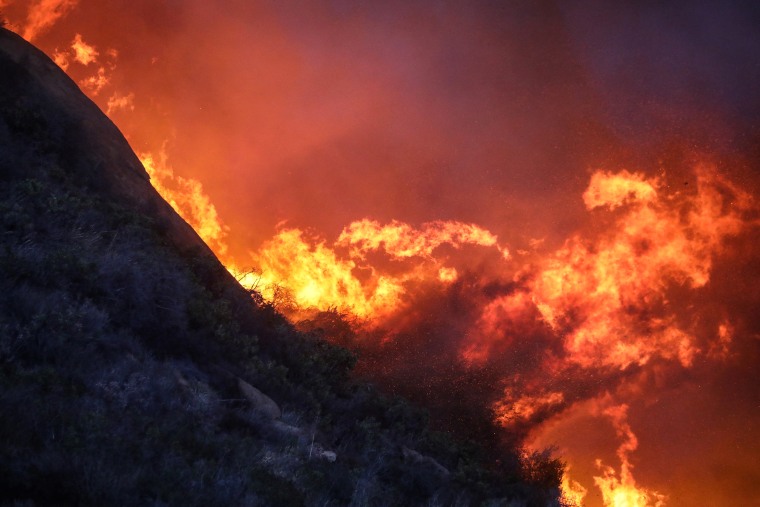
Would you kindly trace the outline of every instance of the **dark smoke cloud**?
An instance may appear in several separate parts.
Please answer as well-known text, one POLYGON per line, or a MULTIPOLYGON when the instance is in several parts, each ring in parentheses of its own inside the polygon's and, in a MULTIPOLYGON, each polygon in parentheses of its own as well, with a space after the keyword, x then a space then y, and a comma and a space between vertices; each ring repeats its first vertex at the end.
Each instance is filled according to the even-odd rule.
POLYGON ((671 137, 685 138, 714 148, 726 148, 742 140, 748 128, 756 136, 760 102, 754 83, 760 78, 760 70, 756 64, 760 43, 756 28, 760 19, 760 10, 756 2, 740 1, 718 2, 618 2, 614 4, 593 0, 561 4, 570 38, 590 78, 589 83, 603 102, 603 111, 608 124, 619 137, 651 149, 671 137))

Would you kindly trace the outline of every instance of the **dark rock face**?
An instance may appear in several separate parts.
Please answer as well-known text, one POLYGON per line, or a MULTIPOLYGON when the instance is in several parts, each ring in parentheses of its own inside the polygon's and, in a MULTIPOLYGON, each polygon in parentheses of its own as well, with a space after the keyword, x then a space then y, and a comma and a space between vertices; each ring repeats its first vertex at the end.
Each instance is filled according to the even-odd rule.
POLYGON ((232 278, 197 235, 152 188, 146 173, 121 133, 52 61, 16 35, 0 28, 0 437, 0 505, 263 505, 463 505, 516 500, 526 505, 546 505, 556 501, 556 487, 535 487, 521 481, 519 468, 496 470, 481 463, 472 451, 428 431, 418 412, 401 401, 385 399, 368 386, 351 383, 348 374, 354 360, 347 352, 298 331, 268 305, 258 305, 232 278), (419 450, 400 455, 399 447, 419 450))
POLYGON ((253 386, 241 379, 238 379, 238 386, 242 395, 251 403, 255 410, 257 410, 262 413, 267 417, 273 420, 280 419, 282 415, 282 412, 279 406, 269 397, 253 386))
POLYGON ((434 459, 427 456, 425 456, 414 450, 406 447, 402 447, 402 454, 405 459, 416 465, 429 468, 442 476, 447 477, 450 475, 449 470, 444 467, 434 459))
POLYGON ((59 67, 43 53, 12 32, 3 29, 0 33, 0 86, 3 90, 3 101, 6 106, 17 106, 17 118, 7 117, 5 128, 0 127, 0 142, 5 150, 18 145, 9 131, 15 126, 24 129, 39 129, 37 134, 45 136, 68 171, 77 174, 82 184, 104 193, 137 211, 150 216, 154 219, 177 248, 213 257, 212 253, 195 232, 159 195, 150 184, 148 174, 120 131, 59 67), (23 111, 34 111, 35 117, 32 122, 22 116, 23 111))

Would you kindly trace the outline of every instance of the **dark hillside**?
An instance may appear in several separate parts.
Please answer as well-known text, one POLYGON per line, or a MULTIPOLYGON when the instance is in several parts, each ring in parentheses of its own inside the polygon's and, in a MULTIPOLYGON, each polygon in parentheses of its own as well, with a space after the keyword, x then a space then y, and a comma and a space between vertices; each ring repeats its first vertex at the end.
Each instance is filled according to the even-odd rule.
POLYGON ((429 431, 425 414, 400 400, 383 398, 370 386, 354 384, 348 376, 356 358, 310 334, 299 333, 284 318, 240 287, 195 233, 152 188, 147 175, 121 133, 50 59, 14 34, 0 28, 0 374, 0 505, 288 505, 555 505, 561 464, 540 455, 528 461, 505 451, 498 463, 475 447, 429 431))

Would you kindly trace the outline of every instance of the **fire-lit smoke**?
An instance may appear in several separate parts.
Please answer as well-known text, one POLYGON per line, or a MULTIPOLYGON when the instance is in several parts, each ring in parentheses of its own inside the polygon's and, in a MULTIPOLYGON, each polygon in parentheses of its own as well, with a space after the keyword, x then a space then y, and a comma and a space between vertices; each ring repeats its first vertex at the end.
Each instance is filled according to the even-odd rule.
POLYGON ((630 455, 638 446, 638 441, 630 426, 626 421, 628 406, 624 404, 608 407, 603 413, 611 419, 617 435, 622 441, 617 451, 617 456, 620 461, 620 469, 619 474, 611 467, 604 465, 600 459, 595 462, 603 475, 594 477, 595 484, 601 489, 604 504, 615 507, 660 507, 665 505, 666 497, 662 494, 637 487, 632 471, 633 466, 630 461, 630 455))
POLYGON ((610 231, 592 242, 576 236, 544 263, 531 285, 531 294, 545 321, 554 329, 565 333, 565 349, 570 360, 584 367, 605 366, 624 368, 633 363, 644 364, 656 356, 677 360, 684 366, 690 366, 697 348, 690 333, 676 324, 666 292, 670 282, 696 289, 709 282, 712 259, 721 252, 727 237, 739 233, 744 226, 740 213, 747 210, 749 199, 745 193, 717 177, 714 170, 698 167, 696 176, 697 194, 668 193, 656 180, 625 172, 617 174, 595 173, 583 197, 588 210, 626 208, 610 225, 610 231), (727 202, 723 192, 730 192, 731 202, 727 202))
MULTIPOLYGON (((76 34, 68 48, 61 50, 56 49, 52 55, 53 60, 64 70, 68 70, 72 64, 77 64, 86 69, 82 78, 78 80, 79 86, 92 97, 97 96, 110 82, 110 73, 115 68, 118 57, 118 51, 110 49, 102 56, 96 47, 85 42, 81 34, 76 34), (99 63, 99 65, 89 66, 99 63)), ((116 105, 125 107, 129 104, 121 104, 125 100, 116 94, 114 100, 120 101, 116 105)), ((106 111, 113 111, 110 98, 106 111)))
MULTIPOLYGON (((609 367, 624 369, 633 364, 643 365, 657 357, 676 360, 687 368, 699 350, 691 331, 678 324, 673 302, 668 301, 668 289, 672 284, 696 290, 708 283, 713 258, 721 253, 727 238, 740 232, 747 226, 742 216, 750 207, 749 196, 705 166, 696 169, 696 191, 686 190, 670 191, 658 179, 623 171, 616 173, 600 171, 593 174, 583 198, 587 207, 608 229, 592 238, 577 235, 569 239, 559 250, 527 267, 521 275, 530 279, 522 290, 491 301, 485 308, 479 322, 480 332, 477 339, 465 352, 468 359, 487 355, 487 349, 515 333, 503 332, 510 322, 525 321, 540 314, 542 322, 563 338, 564 360, 586 368, 609 367)), ((724 328, 722 341, 730 340, 724 328)))
MULTIPOLYGON (((514 339, 509 331, 515 320, 528 319, 535 323, 536 313, 562 346, 557 354, 548 356, 539 371, 549 379, 567 376, 597 376, 606 390, 621 381, 615 372, 628 372, 660 360, 688 369, 699 355, 710 358, 716 350, 727 350, 731 339, 725 322, 710 330, 706 343, 700 340, 692 323, 681 313, 688 310, 669 298, 673 287, 696 292, 709 282, 714 259, 722 254, 728 239, 752 227, 745 217, 754 205, 746 193, 718 176, 714 169, 702 165, 695 170, 696 189, 669 189, 662 180, 624 171, 594 173, 583 198, 589 212, 609 215, 599 218, 605 229, 590 236, 573 236, 556 252, 525 269, 527 281, 523 289, 490 302, 479 321, 478 347, 465 349, 465 358, 487 361, 491 341, 514 339)), ((603 413, 610 418, 621 442, 617 455, 621 463, 619 472, 595 459, 601 474, 593 477, 606 506, 665 506, 665 496, 638 486, 633 476, 630 456, 639 444, 626 418, 627 404, 606 407, 603 413)), ((546 419, 568 407, 574 386, 535 379, 535 370, 527 381, 513 383, 494 406, 497 422, 509 428, 531 421, 546 419)), ((568 477, 565 487, 567 497, 579 497, 568 477)), ((581 399, 599 392, 591 389, 581 399)))
POLYGON ((96 61, 99 54, 97 49, 83 41, 81 34, 76 34, 74 41, 72 43, 71 47, 73 51, 73 56, 75 60, 85 66, 96 61))
POLYGON ((578 482, 570 478, 570 470, 566 469, 561 482, 561 499, 566 506, 573 507, 579 507, 583 505, 583 502, 588 492, 588 490, 578 482))
POLYGON ((406 303, 404 296, 409 286, 425 282, 451 283, 457 279, 456 268, 446 265, 443 254, 437 255, 439 248, 445 245, 457 250, 467 245, 491 248, 506 256, 507 250, 499 246, 497 237, 488 231, 472 224, 439 221, 425 224, 419 229, 397 221, 382 225, 376 221, 365 219, 350 224, 342 231, 334 245, 328 247, 323 240, 309 240, 299 229, 285 229, 263 245, 253 256, 254 272, 248 278, 249 282, 252 277, 265 296, 274 299, 274 288, 283 288, 290 294, 296 307, 325 311, 333 307, 380 325, 382 318, 398 312, 406 303), (368 260, 374 254, 373 262, 368 260))
MULTIPOLYGON (((693 185, 675 189, 667 185, 665 176, 650 177, 626 171, 593 173, 583 199, 588 210, 605 227, 571 237, 561 248, 544 256, 535 256, 514 275, 515 281, 504 295, 484 298, 479 316, 456 342, 466 368, 504 368, 501 379, 486 390, 505 384, 501 398, 491 405, 496 423, 515 432, 560 414, 573 403, 604 394, 650 363, 669 364, 687 371, 699 356, 702 360, 724 356, 731 343, 730 323, 720 322, 704 336, 690 323, 680 302, 669 300, 674 289, 697 293, 709 283, 714 260, 722 255, 729 240, 754 226, 747 218, 754 205, 748 194, 720 176, 712 166, 700 165, 693 171, 693 185), (525 365, 509 364, 508 356, 518 353, 524 345, 517 341, 533 334, 546 343, 542 356, 525 365), (582 385, 583 379, 591 374, 604 389, 582 385)), ((399 303, 410 284, 434 281, 439 263, 431 254, 443 243, 469 242, 505 251, 488 232, 469 224, 435 223, 417 230, 398 222, 385 226, 366 220, 348 225, 331 248, 322 241, 307 241, 301 231, 291 229, 282 231, 256 255, 262 271, 271 274, 266 283, 280 285, 293 294, 296 305, 324 309, 336 306, 383 326, 394 314, 411 309, 399 303), (393 278, 379 276, 376 265, 366 264, 368 253, 383 250, 391 259, 414 257, 432 264, 421 263, 393 278), (353 274, 363 267, 367 272, 363 282, 353 274), (344 259, 335 252, 342 247, 348 251, 344 259)), ((619 440, 619 472, 595 458, 599 474, 593 477, 606 506, 664 506, 665 495, 636 484, 630 457, 639 444, 626 418, 627 404, 608 405, 602 412, 612 422, 619 440)), ((583 486, 567 477, 564 485, 567 498, 582 498, 583 486)), ((414 340, 414 333, 399 333, 389 341, 414 340)), ((404 346, 413 349, 421 345, 406 342, 404 346)))
POLYGON ((534 2, 531 6, 477 1, 446 5, 392 1, 379 4, 225 2, 223 6, 197 0, 174 4, 144 0, 118 5, 118 24, 110 1, 81 3, 73 0, 0 1, 8 26, 43 48, 119 126, 140 155, 154 185, 240 279, 280 309, 361 353, 358 372, 429 407, 439 425, 482 440, 515 439, 538 449, 556 444, 570 466, 561 486, 567 504, 595 506, 730 505, 760 502, 760 478, 752 461, 759 451, 753 362, 759 359, 757 220, 758 93, 760 43, 754 15, 738 2, 656 4, 585 2, 534 2), (355 338, 332 337, 319 315, 333 310, 357 324, 355 338))
POLYGON ((218 255, 222 256, 226 254, 226 242, 227 228, 223 225, 218 216, 215 208, 203 190, 202 185, 199 181, 176 175, 168 163, 165 151, 161 150, 155 157, 152 153, 141 154, 140 159, 149 175, 153 185, 162 196, 198 233, 201 237, 218 255))
POLYGON ((116 92, 108 99, 106 113, 110 115, 118 111, 134 111, 134 93, 129 93, 125 95, 116 92))
POLYGON ((445 265, 445 256, 438 254, 438 249, 445 245, 457 250, 468 245, 495 249, 504 259, 509 257, 508 249, 500 246, 495 235, 475 225, 449 221, 438 221, 426 224, 419 229, 397 221, 385 225, 366 219, 351 223, 343 230, 333 246, 327 246, 323 240, 308 237, 300 229, 283 229, 251 256, 250 269, 243 268, 227 257, 227 227, 222 223, 214 206, 197 180, 177 176, 168 163, 165 151, 161 150, 156 157, 150 153, 141 154, 140 158, 155 188, 216 252, 243 286, 259 291, 263 297, 285 311, 324 311, 335 308, 365 320, 370 324, 379 324, 382 318, 399 312, 405 303, 404 295, 410 285, 432 281, 445 285, 457 280, 457 268, 445 265), (385 256, 385 262, 373 264, 367 258, 372 254, 385 256))
MULTIPOLYGON (((458 248, 464 244, 472 244, 489 247, 494 246, 498 248, 498 240, 495 235, 475 225, 440 221, 427 224, 419 232, 408 225, 396 221, 382 226, 376 221, 365 219, 349 225, 341 234, 336 243, 340 246, 348 246, 352 255, 364 258, 368 252, 383 250, 394 258, 406 258, 415 257, 432 258, 434 250, 445 243, 458 248)), ((500 249, 505 257, 509 256, 508 250, 500 249)))
MULTIPOLYGON (((22 36, 29 41, 33 41, 42 33, 53 26, 59 19, 67 14, 77 6, 79 0, 34 0, 29 4, 27 17, 23 29, 22 36)), ((10 4, 13 0, 6 3, 10 4)))

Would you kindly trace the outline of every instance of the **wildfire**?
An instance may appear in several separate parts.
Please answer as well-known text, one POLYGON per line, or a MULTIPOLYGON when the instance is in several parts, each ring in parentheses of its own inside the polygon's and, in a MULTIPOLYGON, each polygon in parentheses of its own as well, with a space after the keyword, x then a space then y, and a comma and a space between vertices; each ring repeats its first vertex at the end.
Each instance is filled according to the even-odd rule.
POLYGON ((368 252, 383 250, 393 258, 404 258, 417 257, 432 258, 434 250, 445 243, 458 248, 464 244, 470 244, 488 247, 496 247, 506 259, 509 255, 508 249, 499 247, 497 236, 476 225, 449 221, 438 221, 425 224, 421 230, 416 230, 407 224, 396 221, 386 225, 381 225, 376 221, 365 219, 351 223, 341 234, 336 245, 349 247, 352 256, 364 259, 368 252))
POLYGON ((568 507, 582 507, 584 499, 589 491, 578 482, 571 479, 569 475, 569 467, 563 475, 560 487, 561 491, 561 498, 564 505, 568 507))
POLYGON ((264 296, 271 300, 274 296, 271 287, 284 287, 292 296, 297 308, 325 310, 335 307, 348 311, 361 318, 378 321, 400 309, 408 284, 427 282, 452 283, 458 276, 455 268, 442 265, 446 260, 436 255, 436 249, 445 244, 457 249, 467 245, 495 248, 503 255, 506 250, 498 245, 497 237, 486 230, 471 224, 441 221, 425 224, 419 229, 397 221, 384 225, 365 219, 350 224, 342 231, 334 245, 329 247, 323 240, 307 239, 303 231, 296 229, 283 230, 263 245, 253 256, 253 264, 257 266, 257 275, 250 275, 263 289, 264 296), (388 265, 400 260, 406 262, 390 266, 366 262, 369 253, 385 255, 388 265), (339 250, 348 250, 345 258, 339 255, 339 250))
MULTIPOLYGON (((382 221, 356 214, 338 224, 347 224, 334 238, 305 227, 281 227, 247 256, 229 253, 240 246, 200 181, 184 176, 174 156, 171 165, 165 147, 140 148, 140 158, 155 188, 200 235, 244 286, 256 289, 265 299, 286 312, 338 309, 378 328, 403 314, 408 322, 420 318, 414 297, 424 292, 447 293, 470 283, 461 293, 474 308, 458 337, 445 343, 465 369, 497 370, 502 377, 490 387, 488 402, 496 423, 508 429, 541 428, 574 409, 590 411, 598 428, 614 427, 616 437, 606 448, 618 450, 619 470, 605 464, 595 452, 586 462, 597 466, 595 474, 577 466, 573 474, 585 471, 584 485, 565 474, 561 486, 564 503, 577 506, 594 501, 587 488, 597 488, 606 507, 656 507, 665 505, 667 496, 636 483, 631 458, 639 443, 627 418, 635 404, 608 394, 625 382, 636 384, 635 372, 651 373, 661 366, 691 373, 706 361, 722 362, 736 356, 742 331, 730 314, 709 316, 698 326, 690 316, 704 310, 692 301, 683 302, 682 293, 696 299, 710 287, 716 260, 725 253, 727 241, 749 229, 748 211, 756 208, 750 195, 708 164, 697 165, 686 186, 663 172, 656 176, 630 170, 594 170, 582 195, 588 227, 579 226, 562 238, 530 239, 535 231, 525 231, 524 249, 509 250, 492 231, 476 224, 454 220, 382 221), (495 260, 485 269, 473 262, 474 251, 495 260)), ((47 49, 56 62, 111 115, 137 118, 130 135, 142 128, 159 140, 169 137, 164 131, 155 136, 153 118, 141 117, 147 107, 155 107, 161 122, 167 114, 158 98, 141 96, 146 89, 123 90, 114 71, 120 54, 86 30, 76 27, 47 49)), ((78 0, 32 0, 9 25, 28 40, 37 40, 79 4, 78 0)), ((326 138, 322 129, 342 135, 350 121, 339 115, 321 125, 318 134, 298 127, 290 136, 270 127, 256 133, 272 144, 302 136, 307 141, 295 151, 309 152, 326 138)), ((304 71, 290 60, 284 63, 277 57, 274 72, 285 84, 287 72, 304 71)), ((300 118, 300 109, 270 114, 264 107, 261 122, 268 125, 282 114, 300 118)), ((328 103, 305 115, 308 121, 323 122, 328 103)), ((268 173, 254 175, 264 180, 279 167, 260 163, 268 173)), ((144 58, 159 67, 164 61, 152 53, 144 58)), ((206 104, 183 104, 166 107, 202 109, 206 104)), ((345 99, 365 107, 363 95, 345 99)), ((216 159, 199 149, 198 160, 216 159)), ((213 104, 213 93, 199 94, 213 104)), ((248 131, 240 144, 251 144, 248 131)), ((14 1, 0 0, 0 9, 14 1)), ((209 134, 209 145, 220 141, 209 134)))
POLYGON ((86 66, 96 61, 99 54, 95 47, 88 44, 84 41, 81 34, 76 34, 75 38, 71 45, 74 55, 74 59, 80 63, 86 66))
POLYGON ((366 317, 387 309, 394 309, 403 290, 399 281, 388 277, 371 275, 371 283, 363 284, 352 272, 358 267, 352 259, 340 259, 335 252, 321 241, 308 242, 304 237, 303 232, 297 229, 288 229, 282 231, 274 238, 264 244, 254 257, 260 270, 260 280, 264 296, 271 300, 276 296, 271 288, 281 286, 288 290, 298 307, 306 309, 310 308, 325 309, 332 307, 351 310, 358 317, 366 317))
MULTIPOLYGON (((679 322, 677 309, 668 299, 668 291, 673 285, 696 290, 708 284, 713 258, 722 252, 726 239, 748 226, 742 215, 750 206, 750 197, 708 168, 703 166, 696 169, 697 188, 695 194, 669 193, 661 180, 625 171, 594 173, 583 197, 589 212, 611 214, 610 226, 596 237, 572 236, 561 249, 527 269, 529 282, 520 290, 494 300, 483 309, 474 338, 462 353, 464 359, 485 362, 493 352, 539 320, 562 342, 561 356, 548 355, 543 364, 545 378, 553 378, 576 367, 603 376, 612 371, 644 366, 657 358, 689 369, 697 355, 726 357, 732 334, 728 323, 720 323, 707 350, 699 350, 694 332, 679 322)), ((622 442, 616 453, 621 462, 620 473, 596 460, 601 475, 593 477, 607 507, 656 507, 665 505, 666 496, 636 485, 629 456, 638 446, 638 441, 626 419, 629 405, 619 404, 604 409, 603 414, 609 418, 622 442)), ((493 407, 497 423, 509 427, 541 420, 568 407, 563 392, 546 388, 552 384, 537 380, 510 387, 493 407)), ((566 497, 577 503, 582 501, 582 491, 566 475, 563 490, 566 497)))
POLYGON ((468 343, 461 352, 462 359, 471 365, 483 364, 498 351, 508 349, 515 338, 529 333, 531 329, 538 325, 541 315, 538 311, 531 295, 528 291, 520 291, 513 294, 497 298, 485 305, 481 312, 480 317, 469 337, 468 343))
POLYGON ((219 255, 223 257, 226 253, 227 247, 226 241, 227 229, 219 219, 216 209, 204 192, 201 183, 196 180, 175 175, 173 169, 168 165, 166 153, 163 149, 156 157, 150 153, 140 154, 140 160, 151 178, 152 184, 161 195, 196 231, 207 244, 219 255))
POLYGON ((25 39, 32 41, 39 35, 55 24, 58 20, 76 7, 79 0, 37 0, 32 2, 28 9, 28 13, 25 25, 22 34, 25 39))
POLYGON ((589 210, 625 208, 606 233, 592 243, 579 236, 572 237, 565 246, 544 262, 531 285, 531 294, 544 320, 557 331, 566 332, 565 347, 569 360, 584 367, 609 366, 623 369, 632 364, 643 365, 655 357, 676 360, 688 367, 699 351, 691 334, 677 325, 667 297, 668 285, 673 283, 692 288, 703 287, 709 280, 713 257, 721 252, 725 239, 739 232, 745 226, 741 216, 748 198, 744 192, 719 178, 713 170, 701 166, 697 171, 697 195, 661 195, 660 181, 624 171, 617 174, 596 172, 583 198, 589 210), (730 205, 723 196, 726 190, 735 201, 730 205))
POLYGON ((215 208, 197 180, 177 176, 169 165, 164 149, 155 156, 150 153, 141 154, 140 158, 156 189, 214 250, 227 265, 231 273, 245 286, 257 289, 265 299, 278 305, 282 311, 324 310, 339 308, 363 319, 372 319, 377 323, 384 317, 398 311, 402 304, 407 284, 415 282, 436 281, 444 285, 454 282, 458 275, 456 268, 443 265, 445 260, 436 255, 436 250, 444 244, 457 249, 470 245, 496 249, 504 259, 509 257, 508 250, 498 244, 498 237, 477 225, 451 221, 438 221, 425 224, 419 229, 398 221, 383 225, 376 221, 365 219, 351 223, 343 230, 333 246, 326 245, 325 241, 308 237, 300 229, 284 229, 260 247, 253 255, 250 263, 256 269, 245 269, 227 256, 227 228, 221 221, 215 208), (382 253, 391 261, 412 261, 395 268, 394 273, 384 272, 382 266, 369 264, 366 256, 371 253, 382 253), (347 256, 341 257, 339 250, 347 250, 347 256))
POLYGON ((508 391, 505 395, 505 399, 510 399, 508 403, 501 401, 497 402, 494 406, 496 421, 503 426, 510 426, 516 421, 529 421, 537 414, 549 410, 555 406, 562 405, 565 400, 563 392, 551 392, 543 395, 535 396, 516 396, 508 391))
POLYGON ((134 102, 135 97, 134 93, 129 93, 125 95, 116 92, 108 99, 106 113, 109 115, 117 111, 122 110, 134 111, 135 107, 134 102))
POLYGON ((594 482, 602 493, 605 506, 614 507, 661 507, 665 505, 666 497, 660 493, 642 488, 637 485, 632 473, 633 466, 630 462, 629 456, 638 446, 638 441, 627 421, 628 406, 624 404, 608 407, 603 413, 610 418, 618 436, 623 440, 617 451, 617 455, 621 463, 620 473, 618 475, 613 468, 603 465, 600 459, 596 461, 597 466, 601 471, 603 475, 594 477, 594 482))

